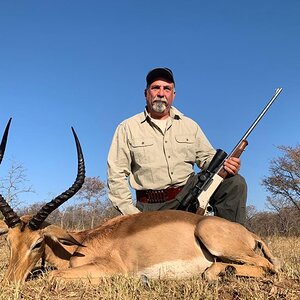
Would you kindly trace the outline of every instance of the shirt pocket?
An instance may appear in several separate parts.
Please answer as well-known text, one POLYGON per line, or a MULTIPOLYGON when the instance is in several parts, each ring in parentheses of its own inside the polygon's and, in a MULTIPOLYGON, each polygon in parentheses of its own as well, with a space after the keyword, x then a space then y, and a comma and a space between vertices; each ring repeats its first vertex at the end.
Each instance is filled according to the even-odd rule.
POLYGON ((186 161, 194 163, 196 158, 196 140, 195 136, 191 135, 177 135, 175 136, 176 144, 176 152, 182 157, 184 161, 186 161))
POLYGON ((136 164, 141 165, 146 162, 148 163, 152 161, 153 161, 154 157, 155 157, 154 144, 154 139, 152 138, 139 138, 135 139, 132 139, 131 143, 130 141, 131 147, 131 153, 132 159, 136 164))

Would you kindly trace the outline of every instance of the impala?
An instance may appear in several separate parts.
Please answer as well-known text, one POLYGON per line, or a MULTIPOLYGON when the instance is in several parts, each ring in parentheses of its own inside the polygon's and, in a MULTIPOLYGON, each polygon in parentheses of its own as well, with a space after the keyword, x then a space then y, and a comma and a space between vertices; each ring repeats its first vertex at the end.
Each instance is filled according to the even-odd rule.
MULTIPOLYGON (((19 217, 12 209, 4 198, 0 194, 0 208, 5 220, 0 222, 0 234, 7 234, 7 239, 10 250, 10 256, 5 279, 9 281, 25 282, 26 277, 41 258, 58 268, 49 274, 50 278, 67 280, 82 279, 97 283, 101 278, 118 274, 124 274, 132 276, 144 276, 152 278, 180 278, 203 274, 209 280, 215 280, 229 269, 234 271, 236 275, 244 276, 263 277, 266 272, 276 273, 280 266, 279 261, 272 254, 262 239, 249 231, 241 225, 213 216, 202 216, 182 211, 172 211, 148 212, 125 216, 119 216, 109 220, 100 226, 89 230, 73 233, 51 224, 45 221, 49 214, 74 195, 81 187, 84 181, 85 171, 83 156, 79 141, 72 127, 77 149, 78 169, 76 180, 69 189, 42 207, 36 215, 19 217), (263 255, 257 254, 255 250, 258 246, 262 249, 263 255)), ((0 164, 4 154, 10 121, 9 121, 2 139, 0 151, 0 164)))

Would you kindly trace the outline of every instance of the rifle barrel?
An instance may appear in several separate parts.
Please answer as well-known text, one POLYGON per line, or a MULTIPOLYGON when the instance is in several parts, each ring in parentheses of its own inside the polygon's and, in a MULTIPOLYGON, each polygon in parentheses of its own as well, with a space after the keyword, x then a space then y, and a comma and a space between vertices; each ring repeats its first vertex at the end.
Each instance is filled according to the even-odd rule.
POLYGON ((247 138, 259 122, 276 99, 281 92, 282 90, 282 88, 277 88, 275 91, 275 93, 269 102, 262 111, 256 119, 249 128, 245 134, 241 139, 236 146, 228 156, 229 157, 236 151, 242 141, 246 140, 247 138))

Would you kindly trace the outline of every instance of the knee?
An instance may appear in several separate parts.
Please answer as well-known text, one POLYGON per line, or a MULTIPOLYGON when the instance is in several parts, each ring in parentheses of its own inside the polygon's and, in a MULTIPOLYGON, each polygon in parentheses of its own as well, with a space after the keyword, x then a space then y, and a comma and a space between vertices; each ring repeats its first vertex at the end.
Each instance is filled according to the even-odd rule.
POLYGON ((219 198, 225 200, 226 198, 226 202, 234 202, 239 203, 239 205, 245 206, 246 204, 247 192, 247 185, 245 180, 243 176, 242 176, 238 174, 236 175, 225 179, 217 191, 214 198, 219 198))
POLYGON ((232 182, 230 183, 236 186, 240 186, 244 188, 248 187, 247 186, 245 178, 239 174, 236 175, 231 177, 230 177, 224 180, 230 182, 232 182))
POLYGON ((227 190, 236 190, 240 192, 238 193, 246 193, 247 191, 247 185, 246 181, 244 177, 238 174, 236 175, 225 179, 222 185, 227 190))

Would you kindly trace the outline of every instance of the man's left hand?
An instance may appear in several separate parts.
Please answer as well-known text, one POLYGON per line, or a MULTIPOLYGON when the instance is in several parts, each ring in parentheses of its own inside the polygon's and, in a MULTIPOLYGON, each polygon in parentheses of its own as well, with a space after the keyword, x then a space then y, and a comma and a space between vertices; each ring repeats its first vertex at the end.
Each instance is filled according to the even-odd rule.
POLYGON ((238 174, 241 164, 240 158, 231 157, 227 159, 226 159, 224 163, 224 168, 230 175, 234 175, 238 174))

